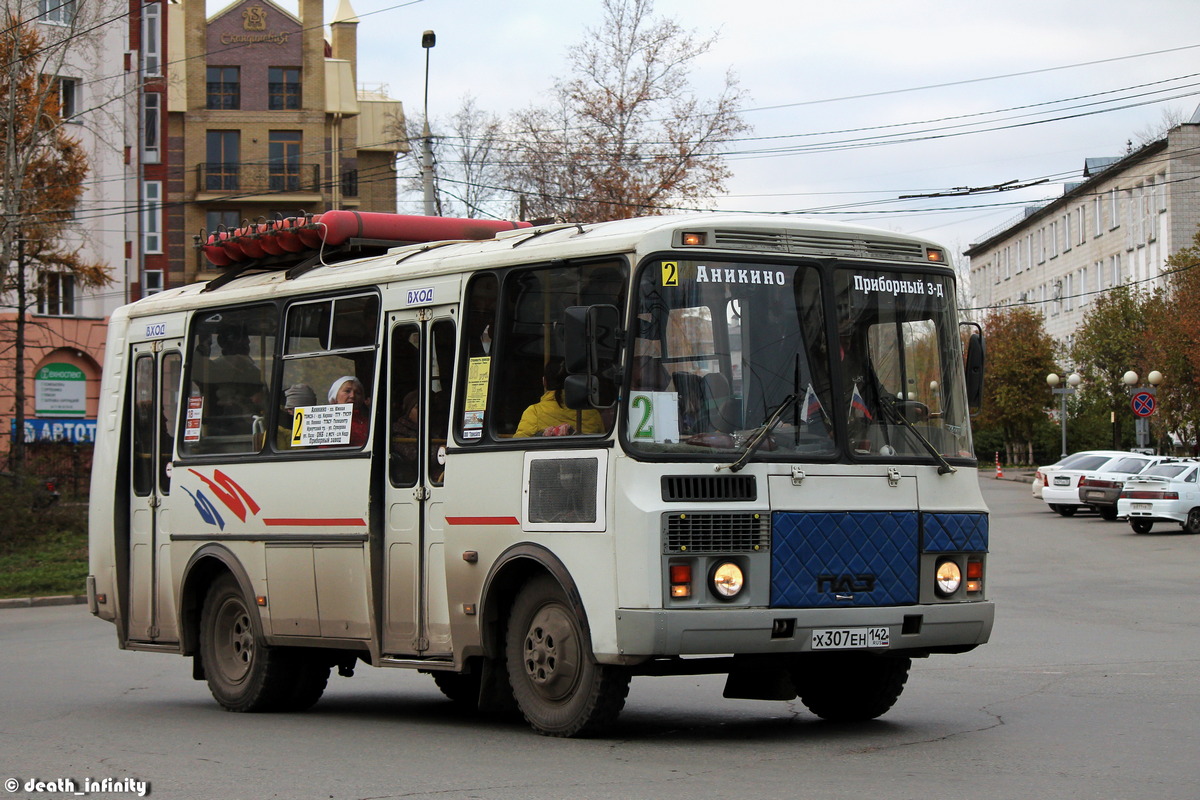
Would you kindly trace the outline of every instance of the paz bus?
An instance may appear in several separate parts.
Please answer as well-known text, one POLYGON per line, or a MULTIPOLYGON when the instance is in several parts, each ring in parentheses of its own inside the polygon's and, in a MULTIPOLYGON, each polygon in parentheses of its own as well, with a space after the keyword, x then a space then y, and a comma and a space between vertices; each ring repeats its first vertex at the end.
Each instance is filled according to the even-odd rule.
POLYGON ((348 677, 358 663, 426 672, 452 701, 482 710, 518 710, 538 733, 558 736, 595 735, 615 722, 634 676, 726 674, 725 697, 800 701, 821 719, 844 721, 875 719, 899 699, 913 659, 968 651, 989 640, 995 611, 987 595, 988 513, 977 484, 969 415, 981 392, 983 353, 980 333, 957 319, 955 277, 944 249, 924 239, 861 227, 762 215, 661 216, 591 224, 520 224, 333 211, 220 231, 197 239, 220 276, 142 299, 115 312, 109 324, 91 495, 88 601, 91 613, 114 624, 120 648, 185 655, 219 704, 232 711, 297 711, 317 703, 333 669, 348 677))

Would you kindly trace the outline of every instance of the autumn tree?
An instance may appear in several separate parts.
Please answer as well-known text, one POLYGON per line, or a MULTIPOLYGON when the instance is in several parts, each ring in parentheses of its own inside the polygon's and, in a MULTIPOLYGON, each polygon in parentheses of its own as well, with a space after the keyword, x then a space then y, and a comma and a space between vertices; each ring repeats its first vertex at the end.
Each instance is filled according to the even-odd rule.
POLYGON ((35 302, 38 288, 28 285, 27 268, 35 266, 41 271, 71 272, 78 287, 105 285, 110 280, 108 267, 86 261, 76 249, 63 245, 62 233, 83 193, 83 183, 88 173, 88 160, 78 140, 69 135, 64 125, 57 76, 71 38, 72 26, 64 26, 58 41, 47 42, 20 11, 19 3, 2 15, 4 31, 0 33, 0 108, 4 117, 0 124, 0 268, 0 295, 7 306, 16 310, 15 333, 13 337, 15 414, 18 428, 11 456, 19 469, 23 456, 23 421, 25 401, 24 330, 27 309, 35 302))
POLYGON ((738 112, 743 95, 732 72, 727 72, 720 93, 707 101, 697 97, 690 84, 690 69, 712 48, 716 38, 699 38, 672 20, 654 16, 652 0, 602 0, 604 18, 600 29, 589 29, 569 54, 569 75, 554 85, 550 105, 518 112, 510 122, 511 150, 508 155, 508 183, 525 197, 527 216, 560 218, 584 222, 660 213, 673 205, 700 203, 722 192, 730 172, 721 153, 730 139, 750 129, 738 112))
POLYGON ((1119 442, 1121 421, 1129 416, 1129 400, 1123 380, 1124 373, 1144 362, 1145 335, 1149 325, 1146 296, 1127 286, 1120 286, 1100 295, 1086 315, 1075 337, 1070 356, 1084 380, 1080 391, 1088 400, 1104 408, 1116 422, 1114 437, 1119 442))
POLYGON ((1033 445, 1035 428, 1039 420, 1044 418, 1047 392, 1045 376, 1054 366, 1054 341, 1045 330, 1041 313, 1023 306, 994 310, 983 321, 987 344, 987 374, 984 400, 978 423, 980 428, 996 428, 1001 432, 1006 454, 1006 463, 1033 463, 1033 445))
POLYGON ((1157 391, 1158 409, 1152 419, 1165 430, 1183 441, 1195 441, 1200 427, 1200 267, 1200 231, 1196 232, 1192 245, 1172 254, 1166 262, 1167 275, 1164 287, 1147 301, 1148 324, 1144 334, 1143 369, 1159 369, 1166 378, 1157 391))

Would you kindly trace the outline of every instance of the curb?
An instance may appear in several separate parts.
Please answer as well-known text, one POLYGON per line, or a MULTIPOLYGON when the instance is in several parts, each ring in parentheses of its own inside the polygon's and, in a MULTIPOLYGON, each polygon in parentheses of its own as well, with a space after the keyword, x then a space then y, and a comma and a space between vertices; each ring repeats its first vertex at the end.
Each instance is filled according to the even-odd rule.
POLYGON ((87 602, 87 595, 63 595, 59 596, 15 598, 0 599, 0 609, 57 606, 83 604, 87 602))

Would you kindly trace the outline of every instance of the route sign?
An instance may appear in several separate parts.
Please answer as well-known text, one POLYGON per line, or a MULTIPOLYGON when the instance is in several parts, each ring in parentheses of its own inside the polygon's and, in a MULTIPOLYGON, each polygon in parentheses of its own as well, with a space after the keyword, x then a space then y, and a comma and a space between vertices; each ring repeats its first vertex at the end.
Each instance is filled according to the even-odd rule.
POLYGON ((1145 391, 1138 391, 1132 395, 1131 406, 1134 414, 1140 417, 1146 417, 1154 413, 1156 406, 1156 400, 1154 395, 1145 391))

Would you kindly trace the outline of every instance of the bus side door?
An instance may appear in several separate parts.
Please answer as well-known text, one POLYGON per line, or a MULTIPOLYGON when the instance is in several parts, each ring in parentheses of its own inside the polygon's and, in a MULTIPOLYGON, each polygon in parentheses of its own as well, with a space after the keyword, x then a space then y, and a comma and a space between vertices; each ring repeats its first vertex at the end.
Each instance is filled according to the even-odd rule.
POLYGON ((384 579, 383 650, 388 654, 414 654, 426 657, 449 656, 452 652, 445 572, 445 509, 443 476, 452 384, 454 378, 455 324, 448 306, 393 313, 388 339, 388 453, 383 567, 384 579))
POLYGON ((160 642, 178 641, 174 598, 169 570, 169 513, 165 502, 170 493, 171 473, 180 390, 182 339, 155 341, 133 345, 130 396, 132 400, 128 428, 130 443, 129 535, 128 638, 135 641, 160 642))

